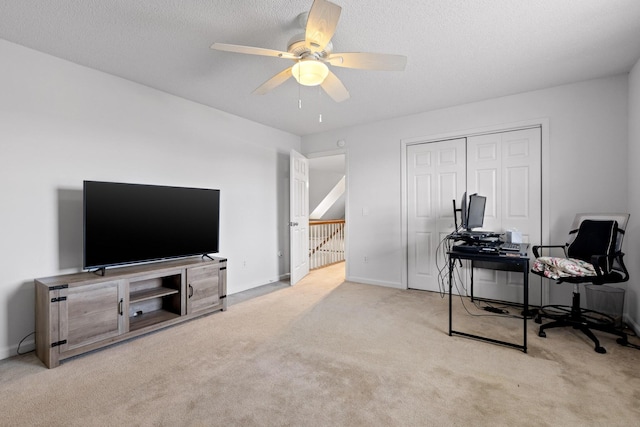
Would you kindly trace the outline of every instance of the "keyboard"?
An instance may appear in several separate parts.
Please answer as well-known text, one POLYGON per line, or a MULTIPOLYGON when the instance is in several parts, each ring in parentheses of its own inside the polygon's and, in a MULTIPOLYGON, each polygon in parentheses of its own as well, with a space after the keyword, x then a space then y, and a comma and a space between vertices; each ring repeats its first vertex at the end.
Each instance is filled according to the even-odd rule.
POLYGON ((528 252, 529 244, 527 243, 502 243, 499 247, 501 254, 509 256, 527 256, 528 252))
POLYGON ((500 249, 500 250, 510 252, 520 252, 521 245, 518 243, 508 243, 506 242, 501 244, 500 249))

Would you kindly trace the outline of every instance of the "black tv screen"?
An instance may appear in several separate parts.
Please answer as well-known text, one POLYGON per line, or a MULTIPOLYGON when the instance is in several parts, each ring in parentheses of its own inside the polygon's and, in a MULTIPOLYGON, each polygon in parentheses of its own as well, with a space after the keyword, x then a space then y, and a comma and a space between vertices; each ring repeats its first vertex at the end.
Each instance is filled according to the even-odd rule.
POLYGON ((84 239, 83 262, 85 269, 98 268, 124 264, 215 253, 219 252, 219 213, 220 191, 215 189, 190 188, 92 181, 84 181, 83 190, 83 219, 84 239))

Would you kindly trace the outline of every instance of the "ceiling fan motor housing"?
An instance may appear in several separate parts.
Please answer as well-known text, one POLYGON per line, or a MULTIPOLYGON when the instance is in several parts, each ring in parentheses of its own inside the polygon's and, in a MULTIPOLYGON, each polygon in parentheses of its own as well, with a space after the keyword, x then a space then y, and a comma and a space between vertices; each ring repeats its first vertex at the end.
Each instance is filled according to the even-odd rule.
POLYGON ((327 43, 323 51, 313 51, 309 50, 306 45, 305 38, 306 37, 304 33, 300 33, 295 35, 288 41, 287 46, 287 51, 292 54, 298 56, 302 58, 310 56, 314 56, 318 59, 324 59, 328 57, 334 49, 331 42, 327 43))

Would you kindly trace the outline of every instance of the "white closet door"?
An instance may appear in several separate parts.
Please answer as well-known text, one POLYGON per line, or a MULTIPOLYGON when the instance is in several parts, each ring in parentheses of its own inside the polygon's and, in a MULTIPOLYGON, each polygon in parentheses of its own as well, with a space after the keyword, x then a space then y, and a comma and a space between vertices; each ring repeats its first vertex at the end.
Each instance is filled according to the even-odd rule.
POLYGON ((453 199, 459 207, 465 184, 465 138, 453 140, 407 146, 407 216, 408 244, 408 288, 435 291, 439 291, 438 269, 447 263, 442 256, 436 262, 436 250, 441 240, 454 229, 453 206, 453 199))
MULTIPOLYGON (((477 193, 487 197, 487 202, 483 229, 491 231, 503 232, 509 229, 516 229, 522 232, 524 242, 541 242, 541 128, 533 128, 467 138, 467 190, 469 194, 477 193)), ((514 302, 523 302, 523 287, 522 274, 481 269, 475 269, 474 274, 474 295, 479 297, 514 302)), ((540 304, 540 291, 533 286, 530 278, 530 304, 540 304)))

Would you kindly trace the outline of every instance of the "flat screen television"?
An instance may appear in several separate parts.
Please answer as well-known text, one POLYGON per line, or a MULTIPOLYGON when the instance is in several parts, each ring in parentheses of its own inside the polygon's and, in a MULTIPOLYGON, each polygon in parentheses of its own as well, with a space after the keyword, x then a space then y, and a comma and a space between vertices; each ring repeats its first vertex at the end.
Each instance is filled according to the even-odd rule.
POLYGON ((83 265, 85 269, 102 269, 111 266, 215 253, 219 252, 219 221, 220 191, 216 189, 193 188, 91 181, 83 181, 83 265))

